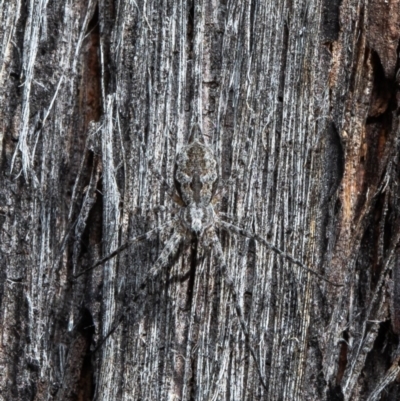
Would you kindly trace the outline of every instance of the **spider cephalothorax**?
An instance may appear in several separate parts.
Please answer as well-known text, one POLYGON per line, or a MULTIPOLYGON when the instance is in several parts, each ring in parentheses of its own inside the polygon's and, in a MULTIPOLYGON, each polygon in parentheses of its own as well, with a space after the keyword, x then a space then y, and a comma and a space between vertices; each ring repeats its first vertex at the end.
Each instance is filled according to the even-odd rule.
POLYGON ((181 219, 184 226, 197 236, 201 236, 206 229, 213 225, 214 221, 214 211, 211 202, 216 190, 218 182, 217 162, 211 149, 205 145, 204 139, 199 127, 195 125, 192 130, 188 145, 182 148, 176 158, 174 176, 175 186, 181 200, 183 207, 180 214, 181 219))

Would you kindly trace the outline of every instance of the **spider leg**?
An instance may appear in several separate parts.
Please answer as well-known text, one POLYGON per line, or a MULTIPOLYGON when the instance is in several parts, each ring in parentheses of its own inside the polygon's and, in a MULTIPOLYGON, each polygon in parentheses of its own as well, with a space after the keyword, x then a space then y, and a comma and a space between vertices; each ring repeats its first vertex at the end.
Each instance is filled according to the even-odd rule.
MULTIPOLYGON (((184 204, 181 199, 176 193, 174 188, 171 187, 167 181, 162 175, 155 167, 153 161, 153 157, 152 157, 150 158, 149 159, 149 167, 153 175, 157 178, 161 185, 165 190, 169 197, 176 203, 180 206, 184 206, 184 204)), ((146 150, 143 143, 142 145, 143 149, 146 154, 146 150)))
POLYGON ((142 283, 140 289, 147 281, 147 280, 157 275, 160 270, 167 266, 169 258, 172 255, 176 252, 182 240, 182 233, 176 230, 166 244, 154 265, 147 274, 145 278, 142 283))
POLYGON ((126 249, 130 246, 138 242, 152 238, 153 235, 167 226, 171 225, 172 221, 170 220, 164 224, 149 231, 145 233, 135 237, 125 243, 101 259, 96 262, 90 267, 83 270, 71 278, 75 279, 99 266, 118 255, 120 252, 126 249))
POLYGON ((213 239, 212 243, 216 254, 217 261, 222 271, 224 276, 225 282, 231 293, 234 303, 235 308, 240 324, 242 330, 245 336, 248 347, 252 356, 263 387, 267 390, 267 386, 264 380, 258 360, 254 349, 251 344, 249 332, 246 322, 244 321, 242 309, 238 301, 238 294, 235 288, 233 279, 229 273, 227 268, 227 264, 222 250, 221 243, 214 230, 213 231, 213 239))
MULTIPOLYGON (((153 278, 161 270, 168 265, 169 257, 176 252, 182 240, 182 233, 176 230, 166 244, 163 250, 156 261, 154 265, 150 270, 145 276, 141 282, 137 290, 133 295, 129 303, 134 302, 133 303, 137 301, 140 295, 141 290, 145 288, 149 280, 153 278)), ((96 347, 92 352, 93 355, 115 331, 119 326, 124 319, 130 307, 128 306, 123 308, 117 319, 115 319, 115 323, 108 333, 101 339, 96 347)))
POLYGON ((153 278, 164 268, 168 265, 168 262, 171 255, 175 254, 182 240, 182 233, 179 232, 179 230, 176 230, 166 244, 163 249, 161 253, 157 259, 154 265, 147 273, 141 282, 137 290, 132 299, 133 302, 136 302, 139 296, 140 291, 145 288, 149 280, 153 278))
POLYGON ((288 260, 292 263, 298 266, 316 276, 320 279, 325 281, 334 286, 342 288, 343 284, 339 284, 332 281, 307 266, 302 262, 291 255, 281 250, 281 249, 270 243, 260 236, 242 228, 230 223, 221 220, 217 220, 217 225, 221 228, 231 233, 241 235, 251 239, 254 239, 260 243, 273 251, 279 255, 279 256, 288 260))
POLYGON ((168 183, 168 182, 157 169, 153 165, 150 160, 150 169, 153 175, 154 174, 155 175, 158 181, 160 181, 161 184, 164 188, 168 195, 172 200, 175 200, 176 194, 175 195, 175 191, 168 183))

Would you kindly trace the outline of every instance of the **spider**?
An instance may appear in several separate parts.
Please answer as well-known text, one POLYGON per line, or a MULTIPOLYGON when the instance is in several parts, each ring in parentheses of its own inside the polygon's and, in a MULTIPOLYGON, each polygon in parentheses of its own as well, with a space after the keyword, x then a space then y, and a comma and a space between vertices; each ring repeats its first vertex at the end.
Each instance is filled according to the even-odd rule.
MULTIPOLYGON (((176 156, 174 172, 174 184, 175 188, 171 188, 161 175, 156 172, 158 179, 160 179, 168 194, 180 208, 179 212, 174 219, 161 226, 149 231, 130 240, 88 268, 75 275, 75 279, 109 260, 133 244, 150 238, 157 232, 164 228, 173 228, 173 233, 153 266, 144 278, 134 299, 137 300, 140 291, 147 285, 148 281, 155 277, 163 268, 167 267, 169 259, 177 252, 180 244, 188 239, 201 242, 206 249, 210 248, 214 250, 217 262, 224 276, 225 282, 231 293, 239 322, 260 378, 262 385, 267 388, 254 350, 251 345, 249 331, 243 317, 242 309, 238 301, 238 294, 235 288, 233 280, 228 270, 221 244, 215 229, 221 229, 230 233, 243 236, 257 241, 292 263, 304 269, 319 278, 335 286, 341 286, 341 284, 334 283, 308 267, 299 260, 281 250, 258 235, 219 218, 214 209, 217 198, 216 194, 219 182, 217 161, 211 148, 207 146, 199 125, 195 124, 192 128, 188 143, 176 156)), ((99 343, 95 350, 97 350, 116 329, 124 317, 124 313, 122 313, 110 331, 99 343)))

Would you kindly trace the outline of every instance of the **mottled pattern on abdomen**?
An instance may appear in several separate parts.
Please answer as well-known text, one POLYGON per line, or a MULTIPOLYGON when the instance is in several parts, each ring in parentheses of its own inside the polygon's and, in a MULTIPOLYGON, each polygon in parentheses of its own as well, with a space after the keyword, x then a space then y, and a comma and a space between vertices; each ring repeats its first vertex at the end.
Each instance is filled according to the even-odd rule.
POLYGON ((193 202, 206 207, 211 201, 214 194, 218 177, 217 168, 217 163, 213 153, 209 148, 202 144, 197 140, 182 149, 177 158, 175 169, 175 179, 177 188, 186 206, 193 202), (199 181, 195 181, 195 177, 199 177, 199 181))

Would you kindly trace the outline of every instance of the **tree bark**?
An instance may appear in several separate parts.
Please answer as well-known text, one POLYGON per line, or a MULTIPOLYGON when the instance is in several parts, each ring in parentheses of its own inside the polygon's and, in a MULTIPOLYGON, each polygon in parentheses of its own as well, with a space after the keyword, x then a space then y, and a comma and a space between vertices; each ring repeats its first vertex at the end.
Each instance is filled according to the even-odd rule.
POLYGON ((400 321, 399 78, 400 1, 394 0, 165 1, 143 0, 0 0, 0 304, 0 400, 330 400, 400 400, 400 321), (166 267, 143 288, 139 285, 155 263, 172 233, 166 229, 130 246, 92 270, 79 274, 120 246, 178 216, 179 209, 157 178, 156 170, 173 186, 174 162, 194 123, 199 123, 218 162, 220 203, 215 206, 217 217, 255 233, 341 287, 329 284, 253 239, 218 230, 218 234, 249 333, 249 342, 239 324, 232 297, 212 250, 188 238, 166 267))

